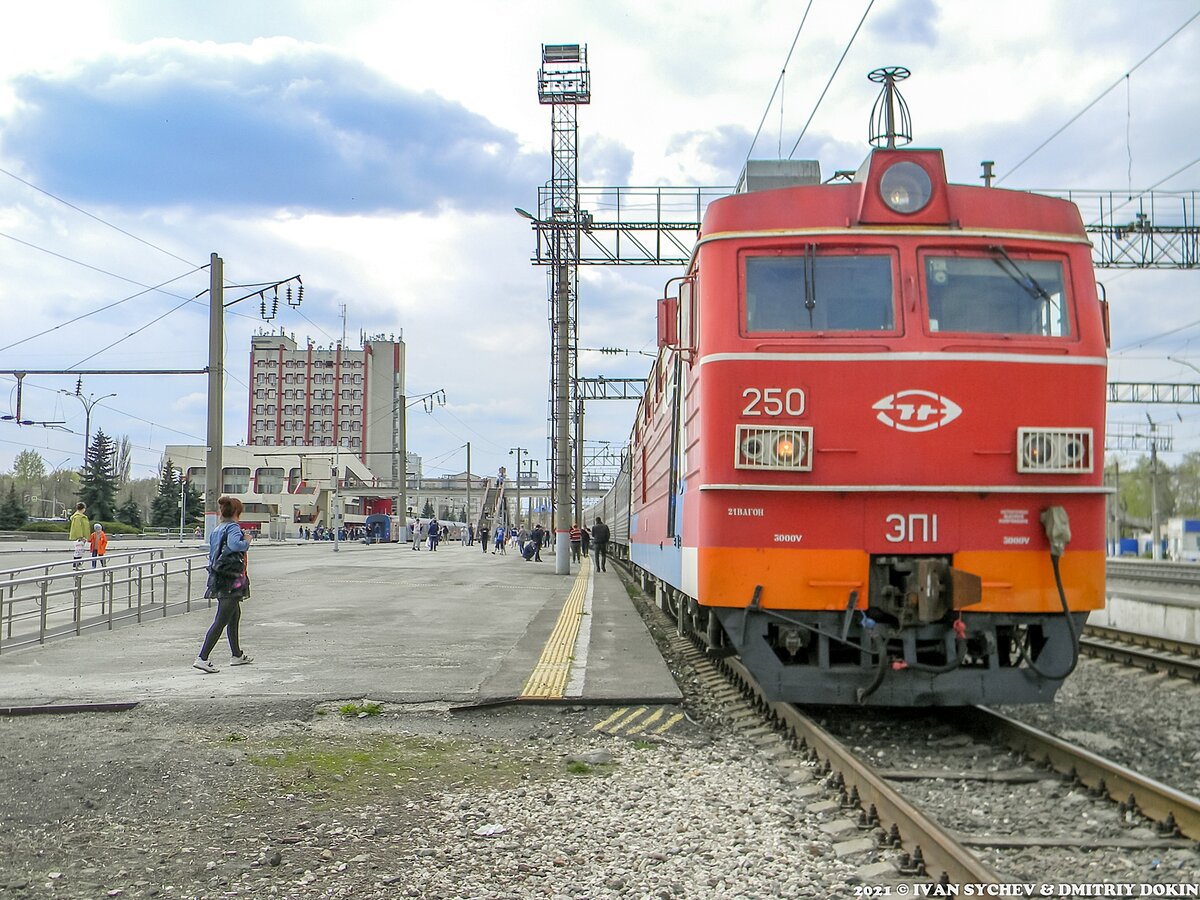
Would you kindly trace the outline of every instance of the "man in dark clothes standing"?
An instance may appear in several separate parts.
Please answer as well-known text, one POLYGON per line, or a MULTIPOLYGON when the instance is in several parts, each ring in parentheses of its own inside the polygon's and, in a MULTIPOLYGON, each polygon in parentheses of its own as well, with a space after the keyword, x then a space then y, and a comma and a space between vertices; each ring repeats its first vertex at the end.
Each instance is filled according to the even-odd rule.
POLYGON ((597 517, 594 525, 591 530, 591 542, 595 555, 595 563, 598 570, 602 572, 606 570, 607 552, 607 544, 610 538, 610 531, 607 525, 603 523, 601 518, 597 517))

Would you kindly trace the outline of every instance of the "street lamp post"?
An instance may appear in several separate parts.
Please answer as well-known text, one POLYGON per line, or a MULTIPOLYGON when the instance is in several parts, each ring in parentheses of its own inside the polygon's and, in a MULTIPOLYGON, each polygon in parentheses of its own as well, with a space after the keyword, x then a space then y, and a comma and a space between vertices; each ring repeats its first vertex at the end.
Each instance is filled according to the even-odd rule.
POLYGON ((515 485, 516 489, 515 501, 516 505, 515 523, 519 531, 521 523, 521 460, 522 454, 528 452, 526 448, 517 447, 509 449, 509 455, 515 455, 517 460, 515 485))
POLYGON ((90 421, 93 408, 100 402, 105 399, 116 397, 117 393, 112 393, 97 398, 93 395, 89 398, 84 398, 77 388, 76 392, 71 392, 60 389, 60 393, 79 399, 85 410, 85 434, 84 453, 83 460, 86 467, 86 456, 90 443, 90 421))
MULTIPOLYGON (((528 477, 534 490, 534 497, 536 494, 537 484, 537 480, 535 471, 538 461, 530 458, 527 462, 528 468, 524 474, 528 477)), ((533 496, 531 496, 529 502, 530 512, 528 520, 532 528, 532 518, 533 496)), ((518 471, 518 481, 522 477, 522 473, 518 471)))

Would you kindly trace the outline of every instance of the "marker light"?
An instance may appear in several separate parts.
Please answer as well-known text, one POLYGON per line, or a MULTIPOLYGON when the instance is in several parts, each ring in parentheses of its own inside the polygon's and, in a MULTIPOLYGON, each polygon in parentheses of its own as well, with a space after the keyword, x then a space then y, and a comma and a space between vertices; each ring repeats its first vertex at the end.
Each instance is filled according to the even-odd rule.
POLYGON ((918 212, 928 204, 932 196, 932 182, 924 168, 910 161, 901 161, 892 165, 884 172, 880 181, 880 190, 882 198, 888 207, 897 213, 908 214, 918 212))

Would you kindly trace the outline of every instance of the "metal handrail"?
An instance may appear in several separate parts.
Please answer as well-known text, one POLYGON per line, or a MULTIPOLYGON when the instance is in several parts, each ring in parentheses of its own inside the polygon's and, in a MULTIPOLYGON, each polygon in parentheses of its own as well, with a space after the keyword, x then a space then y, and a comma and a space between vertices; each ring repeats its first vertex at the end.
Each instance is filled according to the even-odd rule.
POLYGON ((102 559, 108 561, 124 557, 130 560, 140 554, 149 554, 151 558, 162 557, 166 554, 163 548, 142 548, 103 554, 104 557, 85 555, 77 559, 72 557, 58 558, 49 562, 34 563, 2 570, 0 575, 9 575, 22 572, 38 570, 45 570, 48 574, 50 569, 77 565, 86 566, 93 560, 98 562, 102 559))
POLYGON ((0 572, 8 580, 0 581, 0 651, 45 643, 47 639, 99 627, 113 628, 114 624, 127 620, 142 621, 144 614, 160 613, 164 618, 172 608, 182 607, 190 612, 193 598, 194 575, 199 575, 201 586, 207 583, 207 554, 202 552, 167 557, 162 550, 153 550, 149 559, 137 561, 133 558, 139 551, 130 552, 123 563, 120 554, 96 558, 97 567, 62 572, 18 575, 23 572, 57 567, 59 563, 21 567, 0 572), (118 603, 122 599, 125 609, 118 611, 118 603))

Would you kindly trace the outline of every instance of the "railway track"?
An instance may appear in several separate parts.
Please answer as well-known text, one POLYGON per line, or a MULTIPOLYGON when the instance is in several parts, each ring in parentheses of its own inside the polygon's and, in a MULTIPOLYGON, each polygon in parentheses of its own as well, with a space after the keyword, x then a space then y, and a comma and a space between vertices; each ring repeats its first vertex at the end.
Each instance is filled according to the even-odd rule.
POLYGON ((1106 566, 1106 574, 1109 579, 1128 581, 1140 581, 1200 588, 1200 564, 1184 562, 1171 562, 1142 560, 1108 559, 1106 566))
POLYGON ((1200 647, 1193 644, 1095 626, 1088 626, 1080 640, 1081 651, 1091 656, 1108 660, 1154 672, 1165 672, 1173 676, 1200 682, 1200 647))
POLYGON ((1023 881, 1096 881, 1095 872, 1037 868, 1032 874, 1021 854, 1060 854, 1068 867, 1073 857, 1160 855, 1165 851, 1191 849, 1200 838, 1200 800, 1063 740, 983 707, 933 711, 946 735, 936 740, 938 765, 923 767, 895 758, 883 745, 926 749, 927 721, 918 721, 914 730, 899 728, 910 711, 821 710, 822 721, 805 708, 766 700, 761 688, 736 659, 714 661, 689 640, 675 633, 672 647, 696 669, 701 679, 728 707, 726 716, 776 755, 777 766, 785 747, 797 764, 813 769, 836 799, 827 808, 830 814, 853 820, 862 836, 874 840, 887 864, 873 867, 873 877, 882 882, 929 878, 943 884, 1000 884, 1023 881), (1004 813, 983 815, 985 827, 970 827, 978 816, 953 806, 964 798, 976 803, 1033 807, 1046 803, 1047 791, 1063 795, 1071 805, 1072 818, 1040 827, 1039 820, 1014 816, 1015 824, 1007 833, 995 826, 1004 813), (980 768, 979 756, 993 763, 980 768))

